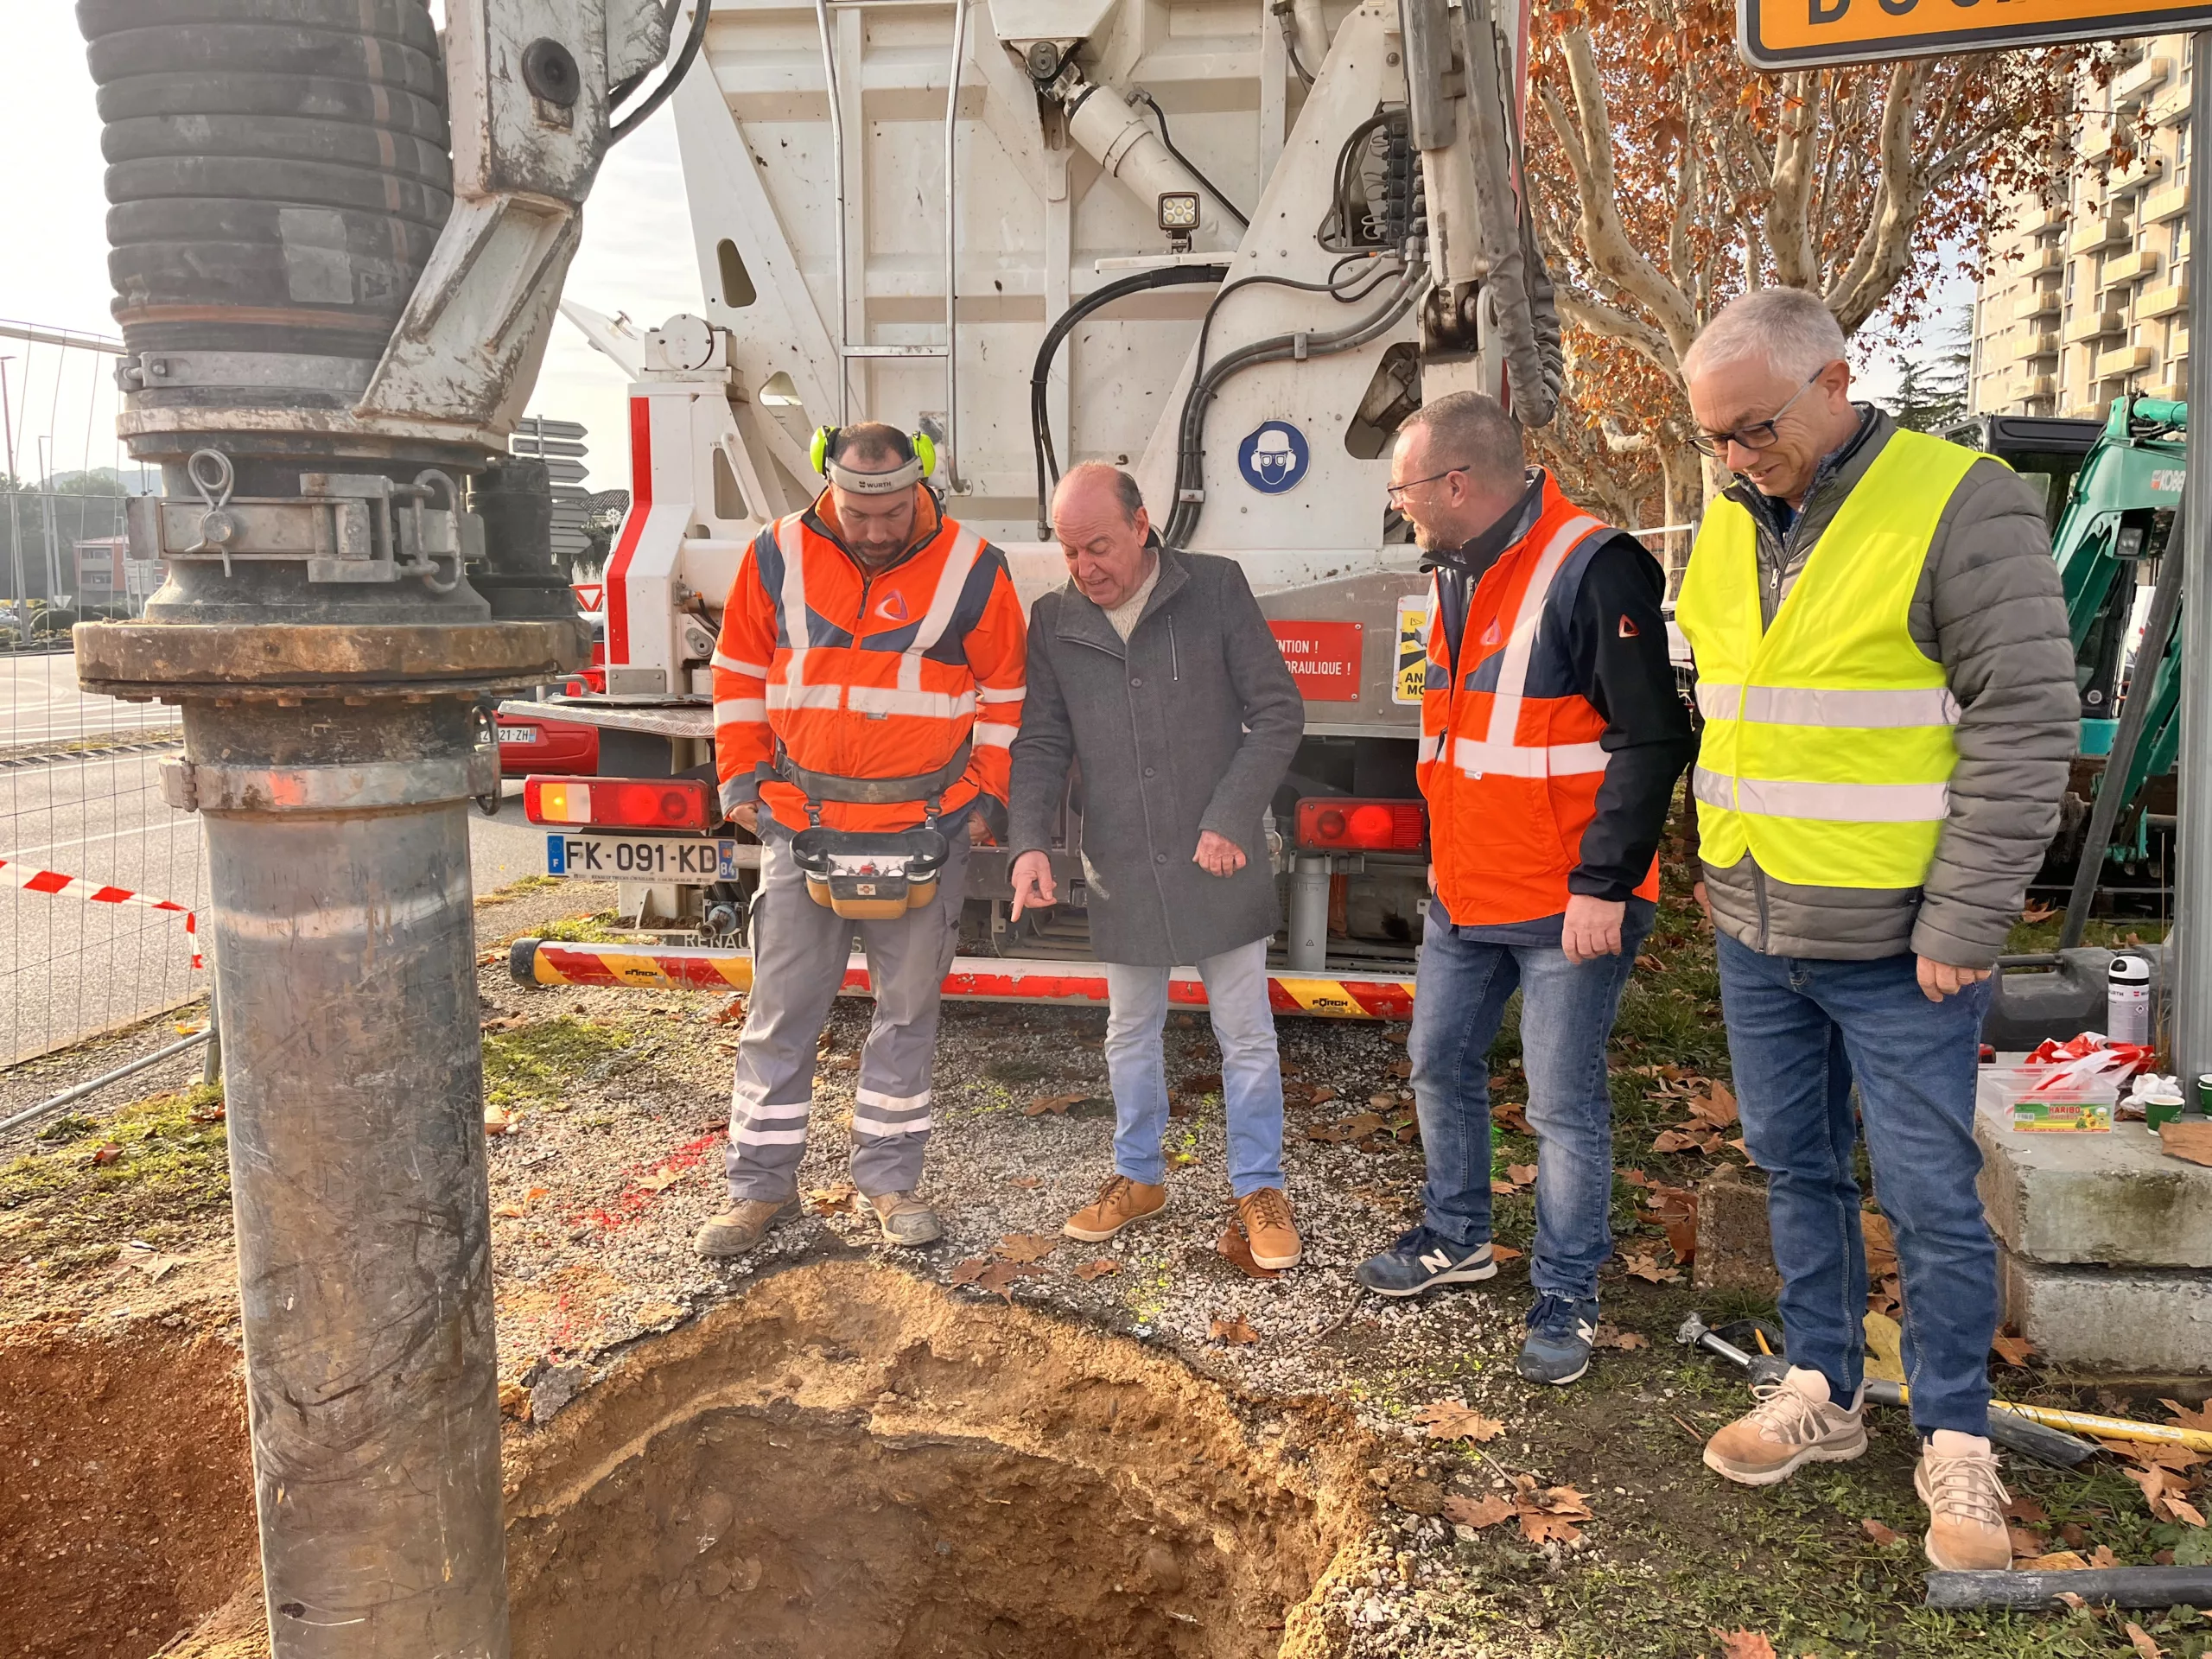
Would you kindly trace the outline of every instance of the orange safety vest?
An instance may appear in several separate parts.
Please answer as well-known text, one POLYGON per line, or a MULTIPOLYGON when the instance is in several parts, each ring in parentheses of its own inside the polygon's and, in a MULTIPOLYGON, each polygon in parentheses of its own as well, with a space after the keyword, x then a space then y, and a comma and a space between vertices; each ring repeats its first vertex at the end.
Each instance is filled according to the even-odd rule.
MULTIPOLYGON (((887 568, 868 569, 842 544, 827 492, 808 509, 765 527, 740 562, 712 660, 716 759, 725 807, 749 796, 756 766, 785 755, 794 766, 833 778, 863 780, 913 778, 944 770, 968 745, 966 768, 942 788, 940 808, 949 815, 988 792, 1003 802, 1026 686, 1026 621, 1001 552, 940 512, 926 488, 918 485, 914 542, 887 568)), ((822 803, 823 823, 834 829, 863 831, 905 830, 922 822, 925 800, 887 803, 822 803)), ((761 781, 759 798, 789 830, 807 828, 806 794, 789 781, 761 781)))
MULTIPOLYGON (((1614 531, 1566 499, 1548 474, 1542 478, 1541 509, 1531 527, 1484 573, 1471 595, 1455 662, 1440 618, 1439 585, 1432 581, 1418 776, 1429 810, 1436 890, 1455 924, 1501 926, 1561 913, 1609 757, 1599 742, 1608 721, 1573 683, 1566 634, 1584 569, 1614 531)), ((1656 899, 1658 882, 1656 858, 1637 894, 1656 899)))

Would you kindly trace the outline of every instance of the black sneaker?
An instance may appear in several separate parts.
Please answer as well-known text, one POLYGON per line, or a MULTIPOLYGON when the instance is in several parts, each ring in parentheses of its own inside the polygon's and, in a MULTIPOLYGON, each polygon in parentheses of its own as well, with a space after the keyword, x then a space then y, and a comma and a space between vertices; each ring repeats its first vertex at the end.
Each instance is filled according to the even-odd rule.
POLYGON ((1440 1285, 1477 1282, 1492 1278, 1497 1271, 1488 1241, 1471 1247, 1451 1242, 1423 1224, 1404 1233, 1390 1248, 1365 1260, 1354 1270, 1355 1281, 1378 1294, 1395 1298, 1413 1296, 1440 1285))

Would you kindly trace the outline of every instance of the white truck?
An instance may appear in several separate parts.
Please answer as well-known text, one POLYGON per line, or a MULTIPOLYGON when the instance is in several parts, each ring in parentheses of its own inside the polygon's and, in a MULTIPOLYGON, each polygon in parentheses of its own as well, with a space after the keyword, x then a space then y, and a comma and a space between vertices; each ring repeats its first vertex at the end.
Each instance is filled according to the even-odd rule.
MULTIPOLYGON (((1427 578, 1385 492, 1391 435, 1424 397, 1467 385, 1505 395, 1525 423, 1548 419, 1558 383, 1557 326, 1516 184, 1525 18, 1474 0, 719 0, 673 105, 706 310, 644 332, 569 304, 565 314, 630 373, 633 500, 605 572, 605 690, 529 709, 600 728, 603 788, 547 779, 529 791, 556 871, 617 874, 632 918, 698 940, 608 966, 591 951, 518 953, 517 972, 538 980, 638 977, 741 983, 744 912, 759 850, 714 809, 708 661, 741 554, 764 524, 804 505, 822 486, 807 455, 813 428, 871 417, 931 435, 946 510, 1004 550, 1025 600, 1066 579, 1043 505, 1063 463, 1099 458, 1130 467, 1171 543, 1243 563, 1307 701, 1306 739, 1274 807, 1275 858, 1288 898, 1279 1003, 1338 1005, 1347 982, 1388 988, 1318 1012, 1396 1012, 1418 941, 1427 839, 1414 770, 1427 578), (659 790, 612 787, 613 778, 670 780, 659 790)), ((1078 798, 1065 817, 1065 904, 1041 921, 1009 922, 1005 852, 973 859, 961 947, 980 979, 1004 980, 1005 959, 1058 964, 1085 957, 1078 798)))

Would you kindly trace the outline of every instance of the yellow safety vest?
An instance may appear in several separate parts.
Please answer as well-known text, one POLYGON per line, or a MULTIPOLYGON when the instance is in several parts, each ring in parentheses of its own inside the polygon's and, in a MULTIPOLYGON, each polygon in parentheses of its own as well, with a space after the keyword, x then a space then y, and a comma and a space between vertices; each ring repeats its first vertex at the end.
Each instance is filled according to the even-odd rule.
POLYGON ((1922 652, 1910 634, 1908 613, 1941 513, 1979 454, 1925 434, 1894 431, 1821 536, 1769 629, 1762 624, 1756 529, 1748 509, 1725 497, 1713 504, 1697 537, 1675 612, 1696 656, 1704 734, 1693 781, 1703 859, 1718 868, 1735 865, 1748 849, 1764 871, 1792 885, 1904 890, 1924 881, 1948 810, 1959 710, 1941 665, 1922 652))

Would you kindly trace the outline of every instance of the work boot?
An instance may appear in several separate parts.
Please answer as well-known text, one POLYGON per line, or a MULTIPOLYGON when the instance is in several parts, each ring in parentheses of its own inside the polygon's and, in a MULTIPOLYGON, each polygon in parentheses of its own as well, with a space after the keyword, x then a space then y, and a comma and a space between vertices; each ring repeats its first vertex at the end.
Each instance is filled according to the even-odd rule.
POLYGON ((1104 1183, 1096 1201, 1068 1219, 1062 1228, 1063 1235, 1085 1243, 1101 1243, 1110 1239, 1128 1225, 1160 1214, 1167 1205, 1166 1186, 1138 1182, 1117 1173, 1104 1183))
POLYGON ((1915 1489, 1931 1513, 1931 1524, 1923 1541, 1926 1558, 1937 1569, 1950 1571, 2002 1570, 2012 1565, 2010 1536, 2002 1510, 2011 1498, 1998 1476, 1999 1462, 1987 1438, 1937 1429, 1925 1445, 1915 1474, 1915 1489))
POLYGON ((1295 1266, 1301 1257, 1302 1247, 1287 1198, 1281 1189, 1267 1186, 1236 1200, 1236 1211, 1246 1233, 1255 1266, 1266 1270, 1283 1270, 1295 1266))
POLYGON ((1806 1462, 1853 1460, 1866 1452, 1867 1441, 1861 1417, 1864 1389, 1849 1408, 1834 1405, 1826 1376, 1808 1368, 1791 1367, 1783 1378, 1752 1385, 1758 1405, 1748 1414, 1715 1433, 1704 1449, 1703 1460, 1709 1468, 1739 1484, 1761 1487, 1780 1482, 1806 1462))
POLYGON ((710 1217, 694 1236, 694 1251, 709 1259, 728 1259, 744 1255, 757 1246, 772 1227, 800 1213, 799 1201, 795 1196, 780 1201, 751 1200, 735 1202, 732 1209, 710 1217))
POLYGON ((943 1228, 933 1210, 910 1192, 869 1195, 868 1201, 877 1217, 884 1240, 895 1246, 915 1247, 935 1243, 943 1237, 943 1228))

